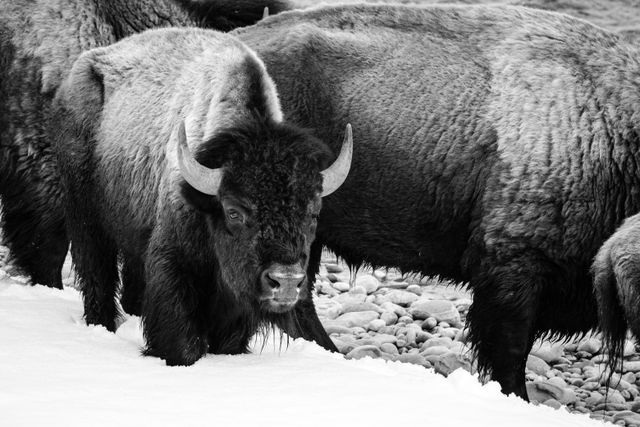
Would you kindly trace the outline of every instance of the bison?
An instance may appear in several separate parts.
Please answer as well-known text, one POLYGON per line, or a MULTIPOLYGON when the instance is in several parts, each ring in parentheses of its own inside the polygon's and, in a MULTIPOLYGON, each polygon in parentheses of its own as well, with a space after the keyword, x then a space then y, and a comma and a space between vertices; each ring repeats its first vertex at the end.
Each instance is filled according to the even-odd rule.
POLYGON ((52 136, 62 182, 66 219, 77 276, 83 295, 86 322, 115 329, 118 256, 143 269, 140 279, 145 287, 142 315, 147 354, 164 358, 169 365, 190 365, 206 352, 232 354, 246 352, 250 337, 265 323, 276 324, 290 334, 315 340, 329 350, 335 348, 314 313, 307 267, 322 197, 334 192, 343 182, 350 167, 352 139, 349 126, 340 154, 333 164, 325 169, 331 154, 326 145, 302 129, 283 122, 277 92, 261 61, 246 46, 231 36, 209 30, 187 29, 162 29, 134 35, 108 47, 89 50, 78 58, 54 101, 52 136), (308 309, 314 314, 298 319, 308 309))
MULTIPOLYGON (((58 174, 47 128, 52 100, 58 87, 81 52, 91 48, 108 45, 128 35, 153 27, 197 25, 226 30, 253 23, 262 18, 265 6, 274 14, 286 8, 287 4, 280 0, 74 0, 48 1, 0 0, 0 198, 2 202, 1 222, 5 244, 9 247, 14 266, 30 277, 32 282, 62 288, 61 269, 68 249, 68 240, 65 232, 58 174)), ((124 275, 136 277, 138 273, 134 267, 125 265, 124 275)))
POLYGON ((535 339, 543 334, 567 336, 597 327, 597 312, 589 269, 594 255, 623 219, 640 210, 640 50, 601 28, 565 15, 520 7, 442 5, 422 8, 359 5, 285 12, 233 33, 258 53, 276 84, 287 120, 318 130, 316 135, 327 142, 337 139, 342 123, 349 122, 359 131, 351 173, 340 191, 324 200, 309 268, 317 272, 320 250, 324 245, 352 264, 387 266, 427 275, 438 274, 467 284, 475 296, 467 320, 479 367, 502 385, 503 392, 525 397, 525 361, 535 339))
POLYGON ((622 356, 627 332, 629 328, 636 339, 640 339, 640 213, 625 220, 618 230, 607 240, 597 253, 592 266, 595 296, 598 303, 598 313, 605 346, 609 354, 609 363, 614 368, 622 356))

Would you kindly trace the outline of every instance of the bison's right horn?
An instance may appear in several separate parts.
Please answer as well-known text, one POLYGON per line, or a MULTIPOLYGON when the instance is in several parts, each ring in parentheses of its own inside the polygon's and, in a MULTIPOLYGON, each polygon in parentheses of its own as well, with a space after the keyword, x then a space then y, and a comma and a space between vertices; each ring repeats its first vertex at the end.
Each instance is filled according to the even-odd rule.
POLYGON ((344 182, 349 172, 351 164, 353 147, 353 142, 351 125, 347 123, 345 136, 339 156, 330 167, 321 172, 323 179, 323 189, 321 197, 327 196, 337 190, 344 182))
POLYGON ((222 178, 223 173, 222 168, 212 169, 206 167, 196 161, 190 151, 187 141, 185 126, 184 122, 181 121, 178 132, 178 160, 180 171, 184 179, 194 188, 202 193, 215 196, 218 192, 222 178))
POLYGON ((270 7, 266 6, 263 11, 263 15, 262 19, 264 19, 268 17, 269 15, 269 8, 270 7))

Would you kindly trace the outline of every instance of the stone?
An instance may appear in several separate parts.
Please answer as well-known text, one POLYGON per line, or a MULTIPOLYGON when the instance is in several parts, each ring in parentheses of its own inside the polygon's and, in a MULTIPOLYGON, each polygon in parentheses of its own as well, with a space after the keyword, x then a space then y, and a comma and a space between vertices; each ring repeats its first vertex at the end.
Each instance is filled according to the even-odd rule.
POLYGON ((600 403, 595 405, 593 409, 593 411, 602 411, 604 410, 609 411, 616 411, 614 412, 629 410, 629 405, 625 403, 615 403, 607 401, 607 402, 600 403))
POLYGON ((339 265, 337 264, 327 263, 325 264, 324 264, 326 269, 328 273, 340 273, 344 271, 344 269, 339 265))
POLYGON ((550 370, 550 366, 546 362, 540 358, 534 355, 529 355, 527 359, 526 365, 526 369, 530 370, 538 375, 545 375, 546 372, 550 370))
POLYGON ((640 414, 634 412, 630 410, 623 410, 623 411, 616 413, 613 417, 614 422, 619 422, 617 421, 623 420, 626 425, 637 424, 635 425, 640 425, 640 414))
POLYGON ((425 330, 430 330, 434 329, 437 325, 437 323, 438 323, 436 319, 432 317, 428 317, 430 318, 425 319, 422 325, 422 328, 425 330))
POLYGON ((380 283, 378 279, 372 275, 361 275, 356 278, 355 283, 356 286, 362 286, 365 290, 367 294, 371 294, 378 290, 380 283))
POLYGON ((384 352, 388 354, 398 355, 399 354, 398 349, 394 344, 388 343, 383 343, 380 347, 380 349, 384 352))
POLYGON ((360 359, 366 357, 377 358, 381 357, 382 353, 380 349, 376 346, 372 345, 364 345, 355 348, 348 353, 344 356, 348 359, 360 359))
POLYGON ((548 399, 547 401, 543 402, 543 405, 551 407, 557 410, 558 409, 559 409, 564 405, 558 401, 554 399, 548 399))
POLYGON ((448 347, 444 346, 433 346, 427 348, 419 353, 426 358, 426 357, 436 355, 438 356, 448 352, 449 351, 448 347))
POLYGON ((408 316, 408 313, 406 309, 397 304, 395 304, 389 301, 386 302, 381 304, 380 305, 380 309, 381 308, 385 311, 389 311, 395 313, 398 317, 407 316, 408 316))
POLYGON ((411 353, 405 353, 398 356, 395 360, 405 363, 410 363, 423 366, 430 368, 432 366, 424 357, 419 354, 411 353))
POLYGON ((426 342, 423 343, 421 347, 421 351, 423 351, 427 349, 428 348, 436 346, 445 346, 446 348, 450 348, 453 342, 450 338, 436 337, 428 339, 426 342))
POLYGON ((624 362, 622 367, 624 372, 632 372, 637 373, 635 372, 640 372, 640 360, 638 361, 626 361, 624 362))
POLYGON ((409 285, 409 283, 405 281, 397 281, 393 280, 395 281, 389 281, 385 282, 383 286, 386 287, 393 289, 401 290, 406 289, 409 285))
POLYGON ((530 353, 540 358, 549 364, 558 363, 563 354, 563 348, 561 344, 555 343, 551 343, 544 341, 538 345, 534 345, 530 353))
POLYGON ((375 277, 380 281, 382 281, 386 279, 387 274, 386 270, 380 269, 375 269, 373 273, 374 277, 375 277))
POLYGON ((596 338, 592 337, 584 340, 579 343, 577 349, 575 349, 579 352, 583 352, 581 351, 587 352, 593 355, 597 354, 601 351, 602 347, 602 341, 596 338))
POLYGON ((334 300, 344 306, 347 305, 353 305, 357 304, 364 303, 367 294, 357 294, 350 292, 346 293, 342 293, 334 297, 334 300))
POLYGON ((409 316, 401 316, 398 320, 397 324, 398 323, 406 324, 410 324, 413 323, 413 319, 409 316))
POLYGON ((338 338, 332 338, 332 340, 336 346, 339 352, 346 355, 354 349, 356 348, 355 342, 351 339, 342 339, 342 337, 338 338))
POLYGON ((568 405, 577 401, 577 397, 575 393, 572 389, 560 386, 550 380, 538 380, 527 383, 526 387, 529 398, 538 402, 544 402, 550 399, 554 399, 564 405, 568 405))
POLYGON ((409 312, 415 319, 427 319, 431 317, 436 319, 437 322, 446 322, 452 325, 461 325, 460 314, 453 303, 447 300, 432 300, 420 299, 409 306, 409 312))
POLYGON ((590 393, 590 395, 585 400, 586 405, 590 407, 596 406, 594 405, 601 400, 603 396, 599 392, 595 391, 594 391, 590 393))
POLYGON ((375 311, 363 311, 359 312, 352 312, 343 314, 333 321, 338 324, 348 327, 352 327, 357 326, 363 327, 369 324, 371 321, 379 318, 379 313, 375 311))
POLYGON ((323 322, 323 326, 328 335, 335 334, 350 334, 352 330, 348 327, 341 324, 337 324, 334 322, 323 322))
POLYGON ((446 376, 457 369, 461 368, 467 371, 472 372, 473 370, 470 361, 463 356, 457 353, 450 351, 440 356, 439 360, 434 364, 434 369, 436 372, 446 376))
POLYGON ((369 302, 363 302, 361 303, 351 304, 347 303, 342 305, 342 309, 343 313, 357 312, 368 311, 374 311, 380 314, 384 311, 377 305, 373 303, 369 302))
POLYGON ((388 299, 390 301, 401 306, 410 306, 413 302, 417 301, 419 297, 413 293, 402 290, 393 290, 385 295, 388 299))
POLYGON ((398 319, 398 315, 393 312, 387 311, 386 311, 381 314, 380 319, 384 321, 386 326, 391 325, 392 325, 396 323, 398 319))
POLYGON ((338 293, 329 283, 325 282, 319 282, 321 283, 316 283, 315 287, 318 292, 326 295, 333 296, 337 295, 338 293))
POLYGON ((398 338, 394 335, 382 334, 375 334, 375 335, 355 341, 358 346, 363 345, 374 345, 379 347, 383 344, 388 343, 395 344, 398 342, 398 338))
POLYGON ((416 338, 416 343, 419 344, 426 342, 429 339, 433 337, 433 335, 429 333, 424 331, 421 331, 417 333, 416 338))
POLYGON ((410 285, 405 289, 409 292, 411 292, 419 296, 423 295, 422 294, 422 287, 418 285, 413 284, 411 285, 410 285))
POLYGON ((337 282, 333 282, 331 285, 334 289, 340 292, 345 292, 349 291, 350 287, 349 283, 338 281, 337 282))
POLYGON ((635 343, 631 340, 626 339, 625 342, 623 350, 623 357, 627 357, 631 356, 635 354, 635 343))
POLYGON ((637 378, 635 373, 631 372, 626 372, 628 373, 623 374, 621 378, 626 381, 630 383, 630 384, 634 384, 636 382, 637 378))
POLYGON ((382 327, 386 326, 386 324, 384 320, 378 319, 376 319, 372 321, 367 325, 367 329, 371 331, 378 332, 382 327))
POLYGON ((456 328, 442 328, 437 332, 443 337, 447 337, 453 340, 457 334, 457 332, 460 330, 456 328))
POLYGON ((603 396, 597 401, 595 403, 596 406, 602 404, 625 404, 626 401, 619 391, 615 390, 610 390, 607 394, 603 396))

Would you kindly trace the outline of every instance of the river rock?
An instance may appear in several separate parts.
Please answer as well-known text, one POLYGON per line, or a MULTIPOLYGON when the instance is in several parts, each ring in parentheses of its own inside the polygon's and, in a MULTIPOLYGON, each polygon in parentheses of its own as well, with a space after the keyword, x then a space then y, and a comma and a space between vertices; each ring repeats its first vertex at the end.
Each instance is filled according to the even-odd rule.
POLYGON ((345 357, 348 359, 360 359, 366 357, 377 358, 381 357, 382 353, 378 347, 374 345, 364 345, 355 348, 348 353, 345 357))
POLYGON ((331 285, 334 289, 340 292, 345 292, 349 291, 350 287, 349 283, 344 282, 340 281, 336 281, 338 282, 333 282, 331 285))
POLYGON ((431 300, 421 299, 410 305, 409 312, 415 319, 427 319, 431 317, 435 318, 439 322, 446 322, 452 325, 460 325, 460 315, 454 304, 450 301, 446 300, 431 300))
POLYGON ((359 304, 365 302, 366 294, 358 293, 348 292, 346 293, 342 293, 334 297, 334 300, 339 303, 343 306, 359 304))
POLYGON ((414 284, 411 284, 405 289, 409 292, 411 292, 419 296, 423 295, 422 294, 422 287, 418 285, 414 284))
POLYGON ((362 286, 365 290, 367 294, 371 294, 378 290, 380 283, 377 278, 372 275, 366 274, 368 275, 362 275, 357 277, 355 281, 355 286, 362 286))
POLYGON ((395 359, 404 363, 410 363, 424 366, 429 368, 432 366, 431 363, 427 362, 425 358, 419 354, 413 353, 405 353, 400 355, 395 359))
POLYGON ((563 348, 561 344, 555 343, 550 343, 545 341, 539 344, 537 342, 533 347, 530 353, 538 357, 543 360, 547 363, 552 364, 559 362, 563 354, 563 348))
POLYGON ((623 350, 623 357, 628 357, 634 354, 635 354, 635 343, 632 341, 627 339, 625 342, 623 350))
POLYGON ((340 325, 348 327, 352 327, 357 326, 364 327, 370 323, 371 321, 379 318, 379 313, 376 311, 363 311, 359 312, 352 312, 343 314, 333 321, 340 325))
POLYGON ((544 402, 550 399, 554 399, 566 406, 577 401, 577 397, 574 391, 569 388, 559 386, 548 380, 535 380, 537 381, 530 382, 526 384, 527 393, 530 399, 539 402, 544 402))
POLYGON ((437 323, 438 323, 436 319, 432 317, 428 317, 430 318, 425 319, 422 325, 422 328, 425 330, 430 330, 434 329, 437 325, 437 323))
POLYGON ((388 343, 395 344, 398 342, 398 338, 396 336, 387 334, 375 334, 375 335, 355 341, 359 345, 375 345, 379 347, 383 344, 388 343))
POLYGON ((327 334, 349 334, 352 332, 350 328, 341 324, 331 321, 324 321, 323 326, 327 334))
POLYGON ((380 314, 384 311, 377 305, 373 303, 369 302, 361 302, 363 303, 349 304, 342 304, 342 309, 343 313, 357 312, 368 311, 374 311, 380 314))
POLYGON ((577 351, 584 351, 589 353, 593 355, 598 354, 602 348, 602 344, 601 340, 592 337, 584 340, 578 344, 577 351))
POLYGON ((419 353, 426 358, 430 356, 439 356, 443 354, 448 352, 450 350, 445 346, 431 346, 433 347, 429 347, 419 353))
POLYGON ((433 337, 424 342, 421 347, 421 351, 423 351, 427 349, 428 348, 436 346, 445 346, 446 348, 450 348, 453 342, 450 338, 442 337, 433 337))
POLYGON ((380 303, 380 308, 381 308, 385 311, 389 311, 395 313, 398 317, 407 316, 408 316, 408 313, 406 309, 397 304, 395 304, 389 301, 388 301, 381 304, 380 303))
POLYGON ((394 344, 390 343, 383 343, 380 347, 381 350, 386 353, 394 355, 398 355, 399 353, 398 349, 394 344))
POLYGON ((538 375, 546 375, 544 374, 552 368, 548 365, 545 361, 538 357, 530 354, 527 359, 526 368, 538 375))
POLYGON ((623 419, 626 425, 632 425, 630 424, 640 425, 640 414, 634 412, 629 410, 623 410, 623 411, 616 413, 613 418, 614 422, 617 422, 623 419))
POLYGON ((434 369, 436 372, 446 376, 457 369, 461 368, 467 371, 472 372, 474 371, 469 360, 462 355, 455 352, 450 351, 440 356, 439 360, 434 364, 434 369))
POLYGON ((388 299, 390 301, 401 306, 409 306, 419 298, 416 294, 402 290, 393 290, 385 295, 388 299))
POLYGON ((384 321, 386 326, 391 325, 392 325, 396 323, 398 319, 398 315, 393 312, 387 311, 386 311, 381 314, 380 319, 384 321))
POLYGON ((367 325, 367 329, 371 331, 377 332, 386 325, 385 321, 380 319, 376 319, 372 321, 367 325))

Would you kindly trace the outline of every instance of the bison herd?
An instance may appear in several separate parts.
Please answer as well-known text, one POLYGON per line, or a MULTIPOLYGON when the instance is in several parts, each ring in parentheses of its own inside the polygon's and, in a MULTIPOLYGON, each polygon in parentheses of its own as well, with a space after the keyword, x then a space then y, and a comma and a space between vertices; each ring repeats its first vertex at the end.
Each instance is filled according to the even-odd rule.
POLYGON ((500 383, 503 391, 526 399, 524 364, 535 339, 543 334, 567 336, 601 328, 614 362, 619 356, 627 331, 640 332, 640 207, 640 50, 605 30, 566 15, 520 7, 357 5, 291 10, 281 1, 91 0, 41 2, 1 0, 0 5, 0 190, 3 234, 14 264, 35 282, 61 288, 61 267, 69 246, 83 295, 86 322, 115 329, 118 297, 125 311, 141 315, 147 354, 164 358, 168 364, 190 365, 206 353, 235 354, 247 351, 248 338, 264 324, 275 324, 290 335, 314 340, 329 350, 336 350, 316 315, 311 293, 323 246, 353 265, 371 264, 427 275, 436 274, 467 283, 475 298, 468 317, 469 336, 481 371, 500 383), (266 6, 272 15, 261 19, 266 6))

